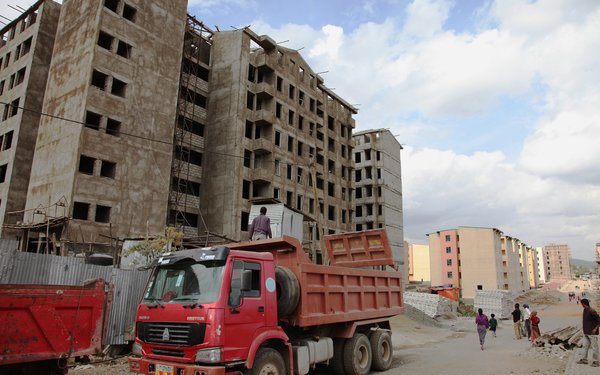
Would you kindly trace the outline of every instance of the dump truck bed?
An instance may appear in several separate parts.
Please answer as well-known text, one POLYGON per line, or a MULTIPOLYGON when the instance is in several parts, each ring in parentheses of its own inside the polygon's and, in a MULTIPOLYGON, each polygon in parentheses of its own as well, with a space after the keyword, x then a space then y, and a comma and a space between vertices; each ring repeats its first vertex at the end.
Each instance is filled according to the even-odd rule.
MULTIPOLYGON (((400 272, 355 268, 350 259, 345 259, 346 267, 338 266, 329 266, 313 264, 302 248, 298 240, 292 237, 286 236, 281 238, 261 241, 247 242, 231 245, 232 250, 267 251, 273 253, 277 265, 288 268, 294 273, 300 284, 300 301, 295 312, 284 320, 291 325, 301 327, 341 323, 394 316, 403 312, 402 283, 402 276, 400 272)), ((362 243, 371 247, 373 243, 377 243, 377 253, 382 253, 382 246, 388 248, 383 251, 390 253, 386 234, 383 229, 363 232, 345 233, 342 241, 336 241, 336 252, 351 253, 339 248, 345 244, 352 244, 354 253, 368 253, 368 248, 359 249, 358 243, 362 243)), ((359 257, 362 263, 368 255, 359 257)), ((389 259, 379 259, 384 263, 389 263, 389 259)), ((372 256, 368 261, 374 264, 372 256)))
POLYGON ((0 284, 0 365, 95 354, 101 351, 104 318, 111 300, 111 291, 102 279, 97 279, 83 286, 0 284))

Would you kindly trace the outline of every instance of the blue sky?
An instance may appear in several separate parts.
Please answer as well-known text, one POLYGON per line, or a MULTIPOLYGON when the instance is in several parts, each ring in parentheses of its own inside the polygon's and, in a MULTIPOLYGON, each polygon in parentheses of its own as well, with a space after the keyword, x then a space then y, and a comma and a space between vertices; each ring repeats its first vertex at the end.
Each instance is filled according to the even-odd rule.
MULTIPOLYGON (((355 130, 388 127, 403 145, 402 162, 405 237, 410 242, 425 243, 426 233, 459 226, 494 227, 533 246, 564 242, 571 247, 572 257, 593 260, 595 243, 600 241, 600 87, 600 3, 596 0, 514 0, 490 1, 403 0, 327 1, 189 0, 189 12, 209 26, 222 30, 249 25, 257 34, 267 34, 277 41, 289 40, 283 46, 299 49, 315 72, 326 71, 325 84, 350 102, 359 104, 355 130)), ((0 15, 15 16, 5 4, 31 4, 34 0, 0 0, 0 15)))

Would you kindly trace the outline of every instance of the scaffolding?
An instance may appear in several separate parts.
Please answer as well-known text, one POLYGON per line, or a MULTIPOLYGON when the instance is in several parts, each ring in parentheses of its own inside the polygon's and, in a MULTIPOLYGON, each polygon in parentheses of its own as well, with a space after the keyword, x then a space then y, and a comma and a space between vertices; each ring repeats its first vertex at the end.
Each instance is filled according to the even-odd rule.
POLYGON ((200 207, 200 186, 201 176, 201 162, 204 145, 200 140, 203 136, 203 122, 207 117, 206 106, 208 90, 211 39, 214 32, 192 16, 188 15, 187 23, 184 38, 184 43, 174 136, 169 198, 169 209, 167 215, 167 223, 184 233, 185 237, 197 237, 201 235, 209 235, 208 228, 202 217, 200 207))

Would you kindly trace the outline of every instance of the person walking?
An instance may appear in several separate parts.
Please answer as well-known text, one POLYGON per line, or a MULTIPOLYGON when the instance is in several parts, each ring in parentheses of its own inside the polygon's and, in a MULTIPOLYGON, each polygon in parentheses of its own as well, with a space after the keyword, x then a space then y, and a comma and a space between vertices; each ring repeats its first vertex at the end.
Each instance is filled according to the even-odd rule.
POLYGON ((520 339, 522 338, 521 331, 521 326, 522 316, 520 308, 519 309, 520 306, 517 302, 515 305, 515 309, 511 312, 513 319, 515 337, 516 339, 520 339))
POLYGON ((260 215, 254 218, 249 229, 249 235, 252 241, 259 240, 268 238, 272 238, 272 235, 270 223, 270 218, 266 214, 268 209, 264 206, 260 208, 260 215))
POLYGON ((590 307, 588 299, 584 298, 580 300, 583 309, 582 322, 584 337, 584 341, 582 349, 582 357, 576 362, 579 364, 588 364, 588 353, 591 345, 592 353, 592 361, 591 366, 595 367, 599 366, 598 332, 600 327, 600 317, 596 311, 596 310, 590 307))
POLYGON ((491 315, 491 319, 489 321, 490 327, 489 329, 492 333, 494 337, 498 337, 496 335, 497 325, 498 323, 496 319, 495 318, 495 314, 492 313, 491 315))
POLYGON ((523 316, 525 327, 525 331, 527 335, 527 338, 530 339, 531 335, 531 322, 530 320, 531 312, 527 303, 526 303, 524 304, 523 305, 523 316))
POLYGON ((533 310, 535 311, 532 311, 530 316, 531 328, 531 332, 530 339, 532 343, 540 336, 540 332, 539 327, 540 319, 537 315, 537 311, 533 310))
POLYGON ((475 321, 477 328, 481 350, 484 350, 485 337, 487 332, 487 330, 490 326, 490 324, 488 320, 488 318, 484 313, 483 315, 483 310, 479 307, 478 312, 475 321))

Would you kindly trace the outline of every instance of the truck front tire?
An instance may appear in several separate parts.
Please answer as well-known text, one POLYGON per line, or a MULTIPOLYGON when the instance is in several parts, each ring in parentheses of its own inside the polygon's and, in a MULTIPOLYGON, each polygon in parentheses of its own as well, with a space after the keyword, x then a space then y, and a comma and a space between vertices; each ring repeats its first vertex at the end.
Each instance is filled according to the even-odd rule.
POLYGON ((257 353, 252 367, 249 372, 249 375, 286 375, 285 363, 280 353, 274 349, 270 348, 260 348, 257 353))
POLYGON ((390 332, 384 330, 375 330, 370 337, 370 342, 373 356, 372 363, 373 369, 377 371, 386 371, 391 367, 393 358, 393 349, 390 332))
POLYGON ((279 318, 288 316, 293 313, 298 305, 300 294, 300 288, 299 283, 294 273, 288 268, 277 266, 275 270, 276 280, 277 304, 278 314, 279 318))
POLYGON ((344 347, 344 368, 346 375, 366 375, 370 373, 372 362, 372 351, 370 342, 366 335, 357 332, 352 338, 348 340, 344 347))

